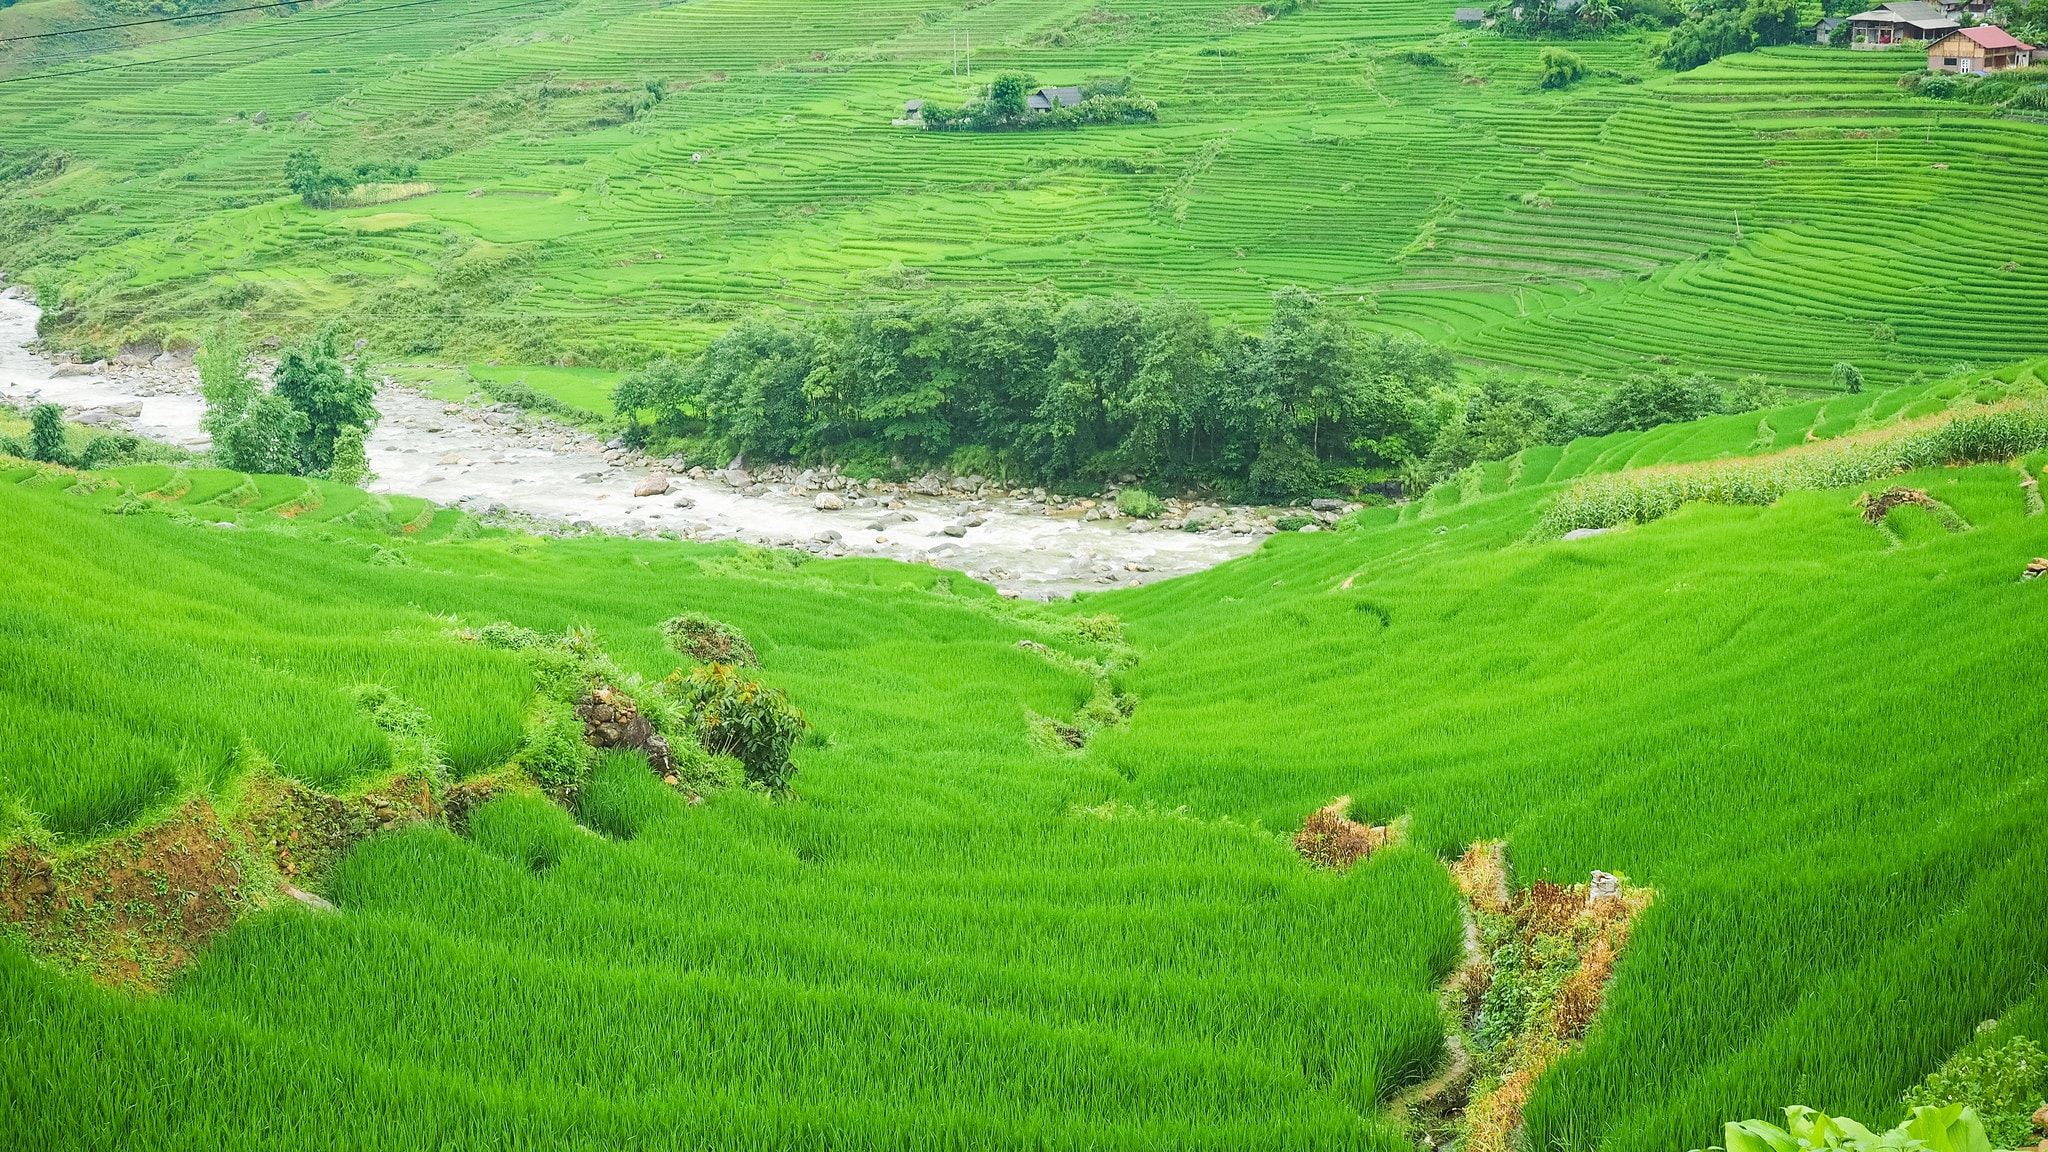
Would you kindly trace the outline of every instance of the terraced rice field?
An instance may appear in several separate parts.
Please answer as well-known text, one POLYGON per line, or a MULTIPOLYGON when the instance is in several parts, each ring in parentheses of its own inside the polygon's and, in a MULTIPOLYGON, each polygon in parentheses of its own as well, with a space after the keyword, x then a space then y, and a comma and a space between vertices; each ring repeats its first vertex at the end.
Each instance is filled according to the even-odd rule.
POLYGON ((628 364, 661 350, 691 350, 753 307, 810 308, 936 288, 984 294, 1046 283, 1072 292, 1177 293, 1255 325, 1273 288, 1300 283, 1350 305, 1365 322, 1449 342, 1472 362, 1607 380, 1658 356, 1729 377, 1757 370, 1784 384, 1821 385, 1836 359, 1859 363, 1876 383, 2039 353, 2048 322, 2048 253, 2029 194, 2048 176, 2048 126, 1901 93, 1902 56, 1789 48, 1730 58, 1682 76, 1653 70, 1643 36, 1576 44, 1597 75, 1562 94, 1534 89, 1536 45, 1450 29, 1450 4, 1335 0, 1271 21, 1213 1, 806 4, 791 0, 499 4, 441 0, 386 16, 350 3, 140 50, 120 69, 0 85, 9 148, 62 150, 66 169, 18 192, 64 219, 1 251, 12 273, 80 302, 74 339, 191 336, 200 317, 231 306, 280 331, 341 312, 399 357, 440 350, 472 358, 628 364), (957 100, 974 82, 954 77, 951 46, 972 34, 977 76, 1019 68, 1048 83, 1123 74, 1162 106, 1158 124, 1055 133, 931 134, 889 125, 909 96, 957 100), (339 163, 417 160, 434 193, 396 203, 314 212, 281 194, 283 156, 301 147, 339 163), (616 123, 648 80, 668 85, 658 106, 616 123))
POLYGON ((1604 469, 1741 453, 1753 439, 1876 427, 1907 413, 2041 391, 2040 367, 1534 450, 1488 471, 1481 491, 1440 492, 1337 533, 1277 535, 1255 555, 1197 576, 1051 608, 1007 604, 958 577, 874 560, 787 564, 722 546, 616 539, 536 541, 447 522, 408 536, 408 505, 345 523, 277 514, 291 481, 141 467, 92 492, 24 467, 0 475, 6 708, 0 810, 79 850, 198 796, 231 811, 257 762, 346 795, 389 772, 387 736, 352 705, 351 685, 378 682, 423 707, 457 782, 497 765, 518 743, 532 688, 527 665, 452 633, 492 621, 587 630, 627 671, 655 678, 674 665, 654 625, 685 607, 737 624, 818 728, 789 798, 722 792, 693 807, 630 761, 599 768, 603 810, 513 791, 473 811, 462 833, 426 824, 370 836, 320 883, 339 916, 281 907, 243 920, 158 993, 96 989, 0 932, 0 1128, 34 1148, 141 1147, 477 1147, 594 1143, 668 1147, 1409 1147, 1381 1107, 1444 1058, 1435 987, 1459 961, 1459 903, 1438 858, 1504 836, 1518 880, 1573 880, 1601 867, 1657 889, 1586 1045, 1539 1080, 1526 1116, 1531 1147, 1665 1150, 1709 1142, 1721 1121, 1794 1101, 1889 1124, 1900 1093, 1992 1019, 2044 1019, 2043 873, 2039 584, 2015 578, 2048 537, 2020 482, 2048 457, 1905 475, 1960 519, 1904 505, 1868 525, 1851 490, 1794 493, 1770 508, 1697 506, 1598 540, 1530 542, 1529 526, 1565 481, 1604 469), (1119 676, 1137 711, 1075 754, 1033 743, 1033 716, 1070 716, 1092 692, 1089 676, 1018 642, 1095 657, 1098 613, 1122 616, 1137 664, 1119 676), (1308 867, 1287 843, 1305 815, 1340 794, 1364 820, 1410 817, 1408 842, 1342 874, 1308 867), (138 491, 214 496, 185 515, 103 514, 138 491))

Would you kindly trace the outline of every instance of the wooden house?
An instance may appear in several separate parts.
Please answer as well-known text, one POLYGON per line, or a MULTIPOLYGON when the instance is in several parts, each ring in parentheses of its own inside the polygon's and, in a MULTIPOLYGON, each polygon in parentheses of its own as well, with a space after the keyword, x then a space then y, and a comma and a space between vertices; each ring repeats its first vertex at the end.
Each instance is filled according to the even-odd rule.
POLYGON ((1856 49, 1871 50, 1887 49, 1899 44, 1927 42, 1937 40, 1956 30, 1960 25, 1942 7, 1919 0, 1894 0, 1871 10, 1846 17, 1845 25, 1849 30, 1849 46, 1856 49))
POLYGON ((2036 48, 2020 41, 2002 28, 1990 24, 1957 29, 1933 43, 1928 48, 1928 68, 1929 72, 1974 73, 1982 74, 2029 66, 2036 48))
POLYGON ((1072 107, 1082 103, 1083 96, 1080 87, 1068 86, 1066 87, 1047 87, 1038 89, 1027 96, 1027 110, 1034 113, 1045 112, 1058 107, 1072 107))

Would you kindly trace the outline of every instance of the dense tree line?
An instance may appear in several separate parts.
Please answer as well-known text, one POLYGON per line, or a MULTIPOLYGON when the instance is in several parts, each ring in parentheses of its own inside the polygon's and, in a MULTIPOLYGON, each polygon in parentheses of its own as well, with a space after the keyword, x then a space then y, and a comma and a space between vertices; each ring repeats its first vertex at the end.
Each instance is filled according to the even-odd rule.
POLYGON ((632 423, 628 439, 701 459, 830 460, 875 475, 940 465, 1077 490, 1128 474, 1165 487, 1212 483, 1242 498, 1275 500, 1363 488, 1397 478, 1412 487, 1531 445, 1721 411, 1727 400, 1704 376, 1644 374, 1611 391, 1587 385, 1551 386, 1494 375, 1461 387, 1448 351, 1410 336, 1359 331, 1310 292, 1287 288, 1274 295, 1271 320, 1263 334, 1217 323, 1196 303, 1034 293, 972 301, 943 296, 782 320, 753 317, 734 325, 693 360, 659 359, 622 380, 614 401, 632 423))
POLYGON ((1698 0, 1683 23, 1674 29, 1659 54, 1660 64, 1681 71, 1696 68, 1722 56, 1766 46, 1790 44, 1806 38, 1810 24, 1803 15, 1798 0, 1698 0))
POLYGON ((375 385, 362 358, 348 365, 340 355, 338 330, 331 328, 297 346, 284 349, 267 388, 249 370, 247 350, 233 330, 223 326, 210 335, 197 360, 205 409, 201 427, 212 437, 214 457, 221 466, 251 473, 316 475, 347 483, 360 483, 368 474, 364 437, 379 416, 373 404, 375 385))

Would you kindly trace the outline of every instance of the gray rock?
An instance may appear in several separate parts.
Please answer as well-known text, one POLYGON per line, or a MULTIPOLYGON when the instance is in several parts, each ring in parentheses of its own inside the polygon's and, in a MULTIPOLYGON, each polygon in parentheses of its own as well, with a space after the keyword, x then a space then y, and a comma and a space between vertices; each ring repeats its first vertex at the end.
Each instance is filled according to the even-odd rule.
POLYGON ((1601 535, 1614 531, 1614 528, 1582 528, 1571 530, 1563 535, 1562 539, 1566 541, 1573 541, 1601 535))
POLYGON ((1618 877, 1603 871, 1595 870, 1591 872, 1589 888, 1589 901, 1596 901, 1620 897, 1620 883, 1618 877))
POLYGON ((818 493, 814 498, 813 505, 816 510, 841 510, 844 506, 844 499, 834 492, 827 491, 818 493))
POLYGON ((1313 511, 1340 511, 1346 506, 1343 500, 1323 498, 1312 500, 1310 506, 1313 511))
POLYGON ((1148 520, 1139 519, 1131 522, 1127 527, 1127 531, 1133 533, 1143 533, 1155 530, 1154 524, 1148 520))
POLYGON ((673 503, 673 507, 681 509, 686 509, 694 507, 695 501, 691 498, 687 496, 679 496, 673 503))
POLYGON ((965 526, 958 524, 945 525, 941 530, 942 534, 951 537, 964 537, 967 530, 965 526))
POLYGON ((657 474, 643 481, 637 485, 633 493, 635 497, 647 497, 665 495, 670 491, 671 483, 666 475, 657 474))

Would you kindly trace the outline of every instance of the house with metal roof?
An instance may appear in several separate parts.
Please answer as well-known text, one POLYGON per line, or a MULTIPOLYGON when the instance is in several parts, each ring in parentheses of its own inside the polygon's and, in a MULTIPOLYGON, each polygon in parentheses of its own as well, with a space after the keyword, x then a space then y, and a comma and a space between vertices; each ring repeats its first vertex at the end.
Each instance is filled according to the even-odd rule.
POLYGON ((1939 39, 1956 30, 1960 25, 1940 6, 1918 0, 1895 0, 1870 10, 1847 17, 1845 23, 1849 30, 1851 49, 1878 50, 1906 43, 1922 43, 1939 39))
POLYGON ((1929 45, 1927 67, 1930 72, 1971 73, 1979 74, 2028 67, 2038 49, 2017 39, 2004 29, 1993 25, 1980 25, 1956 30, 1929 45))
POLYGON ((1081 103, 1083 98, 1082 89, 1074 86, 1040 88, 1029 94, 1026 101, 1028 111, 1034 113, 1045 112, 1057 107, 1072 107, 1081 103))
POLYGON ((1474 27, 1483 24, 1485 20, 1485 9, 1478 7, 1459 7, 1454 10, 1453 21, 1457 24, 1464 27, 1474 27))
POLYGON ((1815 26, 1814 42, 1818 45, 1826 46, 1831 44, 1833 35, 1846 21, 1846 17, 1824 17, 1815 26))

